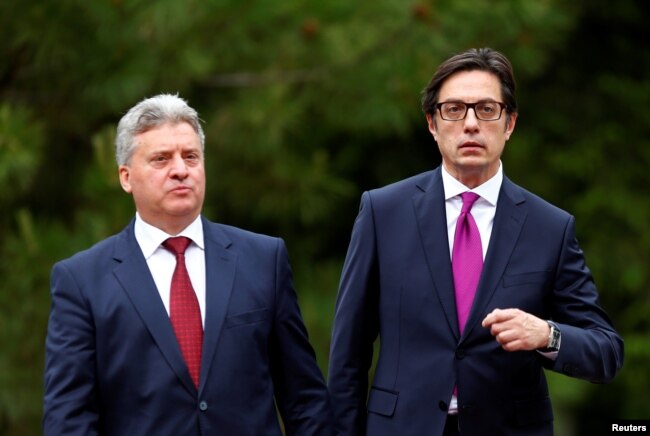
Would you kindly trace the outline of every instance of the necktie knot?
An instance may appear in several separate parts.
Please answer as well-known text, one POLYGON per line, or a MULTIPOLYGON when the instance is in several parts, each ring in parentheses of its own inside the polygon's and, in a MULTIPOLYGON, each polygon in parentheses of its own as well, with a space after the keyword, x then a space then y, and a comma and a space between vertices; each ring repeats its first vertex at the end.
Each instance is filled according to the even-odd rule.
POLYGON ((169 251, 176 255, 184 255, 187 248, 191 242, 190 238, 180 236, 182 237, 173 237, 169 238, 162 243, 163 247, 169 251))
POLYGON ((461 213, 469 213, 469 212, 473 206, 473 205, 478 198, 480 198, 478 194, 471 192, 468 191, 463 193, 462 192, 461 196, 463 204, 462 206, 461 213))

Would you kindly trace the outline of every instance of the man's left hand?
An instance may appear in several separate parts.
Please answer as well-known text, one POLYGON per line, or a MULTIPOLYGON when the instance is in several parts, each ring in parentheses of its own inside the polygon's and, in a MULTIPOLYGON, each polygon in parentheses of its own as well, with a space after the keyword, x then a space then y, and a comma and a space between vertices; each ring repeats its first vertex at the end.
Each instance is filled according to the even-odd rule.
POLYGON ((550 328, 547 322, 535 316, 515 308, 507 309, 496 309, 486 316, 482 322, 482 326, 490 329, 491 333, 504 350, 509 351, 534 350, 546 347, 548 343, 550 328))

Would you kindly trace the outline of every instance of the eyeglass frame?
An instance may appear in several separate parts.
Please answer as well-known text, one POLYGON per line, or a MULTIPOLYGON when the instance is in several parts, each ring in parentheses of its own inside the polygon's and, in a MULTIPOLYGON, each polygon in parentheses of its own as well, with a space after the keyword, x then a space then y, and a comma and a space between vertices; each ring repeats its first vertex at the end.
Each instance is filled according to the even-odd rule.
POLYGON ((500 120, 502 116, 503 110, 509 108, 506 104, 502 102, 490 100, 484 100, 473 103, 468 103, 461 101, 447 101, 435 104, 435 108, 437 109, 440 114, 441 119, 447 121, 461 121, 466 119, 469 109, 473 110, 477 119, 483 121, 495 121, 500 120), (498 117, 493 119, 484 119, 480 118, 475 108, 477 105, 491 103, 499 105, 500 109, 498 117), (465 112, 462 118, 454 119, 450 119, 444 118, 441 108, 444 104, 455 104, 461 104, 465 106, 465 112))

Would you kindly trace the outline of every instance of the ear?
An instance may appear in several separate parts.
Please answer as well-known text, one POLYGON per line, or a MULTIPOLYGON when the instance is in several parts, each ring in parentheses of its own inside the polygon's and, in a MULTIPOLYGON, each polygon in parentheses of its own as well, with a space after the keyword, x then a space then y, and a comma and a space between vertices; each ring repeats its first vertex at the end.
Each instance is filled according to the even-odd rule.
POLYGON ((506 123, 505 137, 506 141, 509 140, 510 137, 514 130, 518 114, 516 112, 509 115, 507 116, 509 117, 506 123))
POLYGON ((429 132, 432 134, 433 138, 437 141, 437 127, 434 118, 431 114, 426 114, 426 118, 429 132))
POLYGON ((125 165, 120 165, 118 171, 120 183, 123 190, 128 193, 132 192, 130 181, 130 168, 125 165))

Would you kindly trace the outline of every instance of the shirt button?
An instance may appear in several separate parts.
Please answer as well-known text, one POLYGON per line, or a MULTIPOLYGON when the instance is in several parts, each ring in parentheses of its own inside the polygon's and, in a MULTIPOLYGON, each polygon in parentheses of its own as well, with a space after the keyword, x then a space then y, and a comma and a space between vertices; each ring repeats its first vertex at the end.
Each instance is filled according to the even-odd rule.
POLYGON ((199 404, 199 409, 202 411, 206 411, 208 407, 208 406, 207 402, 203 401, 202 400, 199 404))

